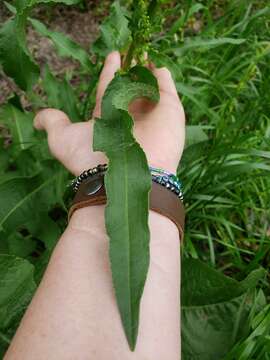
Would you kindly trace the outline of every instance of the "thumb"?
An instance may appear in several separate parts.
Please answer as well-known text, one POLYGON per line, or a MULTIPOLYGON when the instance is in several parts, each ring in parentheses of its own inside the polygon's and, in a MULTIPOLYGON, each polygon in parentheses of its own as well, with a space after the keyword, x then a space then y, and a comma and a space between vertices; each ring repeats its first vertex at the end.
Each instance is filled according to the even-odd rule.
POLYGON ((52 133, 58 133, 63 131, 65 127, 69 126, 71 123, 68 117, 65 113, 61 111, 56 109, 48 108, 49 109, 44 109, 38 112, 34 119, 34 127, 38 130, 45 130, 48 134, 48 135, 52 133))
POLYGON ((70 120, 65 113, 59 110, 53 109, 45 109, 38 112, 34 119, 34 127, 38 130, 46 130, 48 139, 48 144, 51 154, 63 164, 68 170, 76 175, 80 173, 80 169, 78 169, 78 165, 79 161, 75 160, 74 162, 74 157, 73 153, 76 153, 77 143, 77 137, 70 132, 70 136, 67 136, 69 127, 72 129, 70 120))
POLYGON ((152 64, 151 69, 157 80, 161 96, 161 101, 162 99, 162 95, 168 95, 173 97, 178 100, 178 96, 176 87, 170 71, 165 67, 159 68, 157 68, 153 65, 152 64))

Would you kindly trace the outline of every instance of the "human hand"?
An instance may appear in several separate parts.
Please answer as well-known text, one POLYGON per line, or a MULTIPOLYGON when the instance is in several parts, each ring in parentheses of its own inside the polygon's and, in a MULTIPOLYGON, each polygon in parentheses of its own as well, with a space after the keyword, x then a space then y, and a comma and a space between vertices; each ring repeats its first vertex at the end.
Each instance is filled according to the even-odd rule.
MULTIPOLYGON (((185 134, 185 117, 182 105, 178 97, 176 89, 170 73, 166 68, 157 69, 152 64, 150 68, 157 79, 160 93, 160 100, 158 104, 154 104, 145 99, 140 99, 136 100, 130 105, 129 110, 133 117, 134 121, 134 136, 146 153, 149 165, 162 168, 168 171, 175 173, 183 151, 185 134)), ((100 163, 107 163, 106 155, 100 152, 93 152, 92 145, 94 121, 98 121, 98 119, 85 122, 75 123, 71 123, 66 114, 59 110, 53 109, 44 109, 37 114, 34 120, 34 125, 37 130, 46 130, 48 137, 48 142, 51 153, 71 172, 76 176, 86 169, 93 167, 100 163)), ((106 59, 99 81, 97 92, 95 109, 93 113, 93 118, 99 118, 100 116, 102 98, 106 88, 113 78, 116 71, 120 69, 121 65, 120 53, 116 52, 112 52, 106 59)))

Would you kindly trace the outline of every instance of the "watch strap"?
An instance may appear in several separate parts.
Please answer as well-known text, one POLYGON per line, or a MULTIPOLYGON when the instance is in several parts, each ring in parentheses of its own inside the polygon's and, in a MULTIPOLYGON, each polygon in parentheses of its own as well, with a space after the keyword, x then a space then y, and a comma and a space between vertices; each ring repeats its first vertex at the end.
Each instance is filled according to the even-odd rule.
MULTIPOLYGON (((172 192, 163 186, 153 181, 149 196, 150 203, 149 205, 150 209, 158 213, 167 217, 175 223, 179 231, 180 240, 183 240, 185 215, 184 207, 182 201, 172 192)), ((106 204, 106 192, 104 182, 104 172, 90 177, 82 182, 75 196, 68 215, 68 221, 76 209, 96 205, 106 204)))

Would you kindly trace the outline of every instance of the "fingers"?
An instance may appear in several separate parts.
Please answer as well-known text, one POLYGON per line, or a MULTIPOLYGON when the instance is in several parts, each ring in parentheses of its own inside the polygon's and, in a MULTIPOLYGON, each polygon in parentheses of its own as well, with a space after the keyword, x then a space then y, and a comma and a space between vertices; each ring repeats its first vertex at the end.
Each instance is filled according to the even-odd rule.
POLYGON ((162 93, 172 95, 177 97, 178 98, 176 87, 170 71, 165 67, 160 68, 156 68, 152 64, 151 69, 153 73, 156 77, 158 82, 159 88, 162 97, 162 93))
POLYGON ((120 53, 116 51, 114 51, 108 55, 105 61, 103 69, 100 75, 99 83, 98 85, 96 99, 96 105, 93 114, 94 117, 100 117, 101 113, 101 104, 102 98, 107 87, 113 78, 115 73, 121 66, 121 60, 120 53))
POLYGON ((46 130, 47 134, 54 132, 59 132, 63 131, 63 129, 69 125, 70 125, 70 121, 66 114, 60 110, 48 108, 49 109, 45 109, 38 112, 34 119, 34 127, 38 130, 46 130))

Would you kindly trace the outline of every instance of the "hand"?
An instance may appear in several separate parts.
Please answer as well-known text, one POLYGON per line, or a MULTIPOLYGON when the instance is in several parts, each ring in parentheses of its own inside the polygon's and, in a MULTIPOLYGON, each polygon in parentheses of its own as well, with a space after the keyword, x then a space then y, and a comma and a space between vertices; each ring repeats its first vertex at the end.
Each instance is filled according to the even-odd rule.
MULTIPOLYGON (((152 64, 150 67, 158 82, 160 94, 160 100, 158 104, 153 104, 143 98, 135 101, 131 104, 129 109, 135 122, 134 127, 134 133, 135 137, 145 151, 149 165, 162 168, 168 171, 175 173, 184 148, 185 126, 185 117, 182 105, 178 97, 176 89, 170 73, 166 68, 157 69, 152 64)), ((71 123, 66 114, 61 111, 54 109, 44 109, 37 114, 34 120, 34 125, 37 130, 46 130, 48 135, 48 142, 51 153, 71 172, 76 176, 86 169, 93 167, 100 163, 104 163, 108 162, 106 155, 100 152, 93 152, 92 147, 93 128, 95 120, 78 123, 71 123)), ((101 103, 105 89, 113 78, 115 73, 122 66, 119 52, 112 52, 106 59, 99 81, 97 92, 95 109, 92 116, 96 118, 100 117, 101 103)))

